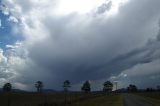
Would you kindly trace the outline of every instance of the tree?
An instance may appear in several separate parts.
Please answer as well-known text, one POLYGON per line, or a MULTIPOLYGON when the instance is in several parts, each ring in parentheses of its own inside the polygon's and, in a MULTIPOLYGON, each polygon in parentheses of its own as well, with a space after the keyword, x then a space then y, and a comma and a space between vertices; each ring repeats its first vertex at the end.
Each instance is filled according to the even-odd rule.
POLYGON ((137 91, 137 87, 134 85, 130 84, 128 88, 127 87, 128 91, 132 92, 136 92, 137 91))
POLYGON ((68 88, 72 86, 70 86, 70 81, 69 80, 65 80, 63 84, 63 86, 65 93, 65 104, 67 104, 67 96, 68 88))
POLYGON ((12 87, 11 83, 6 83, 5 85, 4 83, 3 90, 5 92, 10 92, 12 88, 12 87))
POLYGON ((103 91, 107 92, 111 92, 113 88, 113 84, 109 81, 107 81, 103 84, 104 88, 103 86, 103 91))
POLYGON ((160 85, 158 85, 157 88, 158 91, 160 91, 160 85))
POLYGON ((70 81, 69 80, 65 80, 63 84, 64 91, 66 91, 67 92, 69 87, 72 87, 70 85, 70 81))
POLYGON ((42 92, 42 90, 43 86, 44 86, 42 81, 37 81, 35 84, 36 89, 37 87, 37 92, 42 92))
POLYGON ((81 88, 81 90, 85 92, 86 93, 87 93, 91 91, 91 85, 89 81, 87 79, 87 82, 86 80, 81 88))
POLYGON ((157 91, 153 88, 146 88, 146 92, 152 92, 157 91))

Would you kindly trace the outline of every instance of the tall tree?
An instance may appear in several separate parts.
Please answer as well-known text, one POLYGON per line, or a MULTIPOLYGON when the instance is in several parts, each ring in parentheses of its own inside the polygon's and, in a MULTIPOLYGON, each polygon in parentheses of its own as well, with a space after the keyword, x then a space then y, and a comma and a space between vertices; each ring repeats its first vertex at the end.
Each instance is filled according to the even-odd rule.
POLYGON ((71 84, 69 80, 65 80, 63 84, 63 86, 65 93, 65 105, 66 105, 68 100, 66 99, 70 96, 68 94, 67 96, 68 88, 72 86, 69 84, 71 84))
POLYGON ((91 85, 89 81, 87 79, 87 82, 86 80, 81 88, 81 90, 85 92, 86 93, 87 93, 91 91, 91 85))
POLYGON ((127 87, 128 91, 132 92, 136 92, 137 90, 137 89, 136 85, 134 85, 130 84, 128 88, 127 87))
POLYGON ((107 92, 111 92, 113 88, 113 84, 109 81, 105 81, 107 82, 104 82, 103 87, 104 85, 103 90, 103 91, 107 92))
POLYGON ((158 85, 157 88, 158 91, 160 91, 160 85, 158 85))
POLYGON ((44 86, 42 81, 37 81, 35 84, 36 89, 37 87, 37 92, 42 92, 42 90, 43 86, 44 86))
POLYGON ((69 80, 65 80, 63 84, 64 91, 66 91, 67 92, 69 87, 71 87, 71 85, 69 84, 71 84, 69 80))
POLYGON ((12 88, 12 84, 10 83, 5 83, 3 87, 3 91, 6 92, 10 92, 12 88))

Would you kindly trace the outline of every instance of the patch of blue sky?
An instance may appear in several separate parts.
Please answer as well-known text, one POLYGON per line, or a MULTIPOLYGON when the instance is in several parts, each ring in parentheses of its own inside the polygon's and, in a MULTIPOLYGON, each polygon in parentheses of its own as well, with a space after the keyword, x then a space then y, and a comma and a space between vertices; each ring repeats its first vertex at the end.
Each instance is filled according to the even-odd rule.
POLYGON ((6 45, 11 45, 15 43, 16 41, 20 41, 22 38, 19 36, 14 34, 12 30, 14 26, 15 28, 16 24, 18 25, 18 23, 15 23, 11 21, 8 20, 9 16, 10 15, 4 15, 0 9, 0 18, 1 22, 0 33, 0 48, 5 49, 6 49, 6 45))

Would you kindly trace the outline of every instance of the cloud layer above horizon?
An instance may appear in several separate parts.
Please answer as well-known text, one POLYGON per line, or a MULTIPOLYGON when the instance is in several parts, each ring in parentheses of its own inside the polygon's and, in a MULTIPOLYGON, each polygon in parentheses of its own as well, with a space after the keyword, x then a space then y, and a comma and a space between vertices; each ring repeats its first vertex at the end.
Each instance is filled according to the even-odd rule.
MULTIPOLYGON (((119 88, 128 86, 131 82, 141 88, 148 87, 156 87, 156 85, 160 84, 160 29, 160 1, 156 0, 88 0, 76 0, 76 2, 63 0, 1 0, 1 12, 6 16, 8 22, 10 22, 12 36, 19 36, 13 44, 6 44, 4 48, 0 47, 0 79, 1 85, 6 82, 11 82, 18 88, 28 90, 33 90, 35 81, 40 80, 44 82, 46 88, 61 89, 63 81, 67 79, 71 81, 73 90, 80 90, 81 83, 89 79, 92 83, 92 88, 95 90, 101 89, 103 82, 107 80, 118 81, 119 88)), ((3 29, 3 23, 1 18, 0 25, 2 31, 3 29)), ((8 34, 7 32, 2 35, 8 34)))

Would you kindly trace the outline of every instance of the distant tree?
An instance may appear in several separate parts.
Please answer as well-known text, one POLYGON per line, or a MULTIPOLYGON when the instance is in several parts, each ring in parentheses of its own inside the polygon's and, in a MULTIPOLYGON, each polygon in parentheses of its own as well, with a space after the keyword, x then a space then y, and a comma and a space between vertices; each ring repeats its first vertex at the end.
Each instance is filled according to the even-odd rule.
POLYGON ((107 92, 111 92, 113 88, 113 84, 109 81, 107 81, 103 84, 104 88, 103 86, 103 91, 107 92))
POLYGON ((160 84, 158 87, 157 85, 157 90, 160 91, 160 84))
POLYGON ((65 80, 63 84, 64 91, 67 92, 69 87, 71 87, 71 85, 69 84, 71 84, 69 80, 65 80))
POLYGON ((153 88, 146 88, 146 92, 152 92, 157 91, 153 88))
POLYGON ((10 83, 6 83, 5 85, 4 83, 3 90, 5 92, 10 92, 12 88, 12 84, 10 83))
POLYGON ((66 99, 70 97, 69 96, 68 94, 67 96, 68 88, 72 86, 69 84, 71 84, 69 80, 65 80, 63 84, 63 86, 65 93, 65 105, 66 105, 68 100, 66 99))
POLYGON ((130 84, 128 88, 127 87, 128 91, 132 92, 136 92, 137 91, 137 87, 134 85, 130 84))
POLYGON ((35 84, 36 89, 37 87, 37 92, 42 92, 42 90, 43 86, 44 86, 42 81, 37 81, 35 84))
POLYGON ((86 80, 81 88, 81 90, 85 92, 86 93, 87 93, 91 91, 91 85, 89 81, 87 79, 87 82, 86 80))

